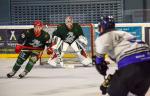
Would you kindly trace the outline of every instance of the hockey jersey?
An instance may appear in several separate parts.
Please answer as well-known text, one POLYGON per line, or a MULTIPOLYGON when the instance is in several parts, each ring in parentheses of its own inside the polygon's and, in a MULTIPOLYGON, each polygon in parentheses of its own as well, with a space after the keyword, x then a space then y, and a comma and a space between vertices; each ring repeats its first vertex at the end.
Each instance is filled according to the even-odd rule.
POLYGON ((73 28, 70 30, 69 31, 66 25, 67 24, 62 24, 56 28, 58 29, 53 32, 53 36, 56 36, 62 38, 60 39, 69 44, 72 44, 80 35, 84 35, 83 32, 83 31, 81 27, 78 23, 73 23, 73 28))
POLYGON ((37 38, 34 34, 34 29, 32 29, 34 28, 30 29, 22 33, 20 37, 18 39, 18 43, 26 46, 29 46, 37 48, 43 48, 44 50, 46 44, 47 47, 48 45, 49 47, 49 43, 50 35, 46 32, 42 30, 41 33, 42 34, 38 37, 37 38))
POLYGON ((124 67, 125 66, 129 64, 137 63, 138 62, 142 62, 148 60, 150 60, 150 49, 148 45, 143 42, 139 42, 135 41, 135 37, 132 35, 126 32, 122 31, 112 30, 114 31, 111 31, 101 35, 101 36, 97 38, 95 42, 96 48, 96 53, 100 55, 107 54, 118 64, 118 68, 124 67))

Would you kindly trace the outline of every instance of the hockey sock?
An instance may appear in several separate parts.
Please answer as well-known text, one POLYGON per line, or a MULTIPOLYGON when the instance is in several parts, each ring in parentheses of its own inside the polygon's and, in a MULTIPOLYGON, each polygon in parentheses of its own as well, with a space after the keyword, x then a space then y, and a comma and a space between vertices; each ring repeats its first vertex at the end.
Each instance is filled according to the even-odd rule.
POLYGON ((34 63, 30 61, 29 61, 26 66, 25 69, 26 70, 29 72, 30 72, 34 65, 34 63))
POLYGON ((25 71, 26 69, 29 73, 38 59, 37 56, 31 56, 31 59, 30 57, 29 61, 26 66, 25 69, 25 71))
POLYGON ((19 56, 18 58, 14 66, 13 65, 13 69, 16 73, 18 71, 25 60, 25 59, 20 58, 19 56))
POLYGON ((30 53, 25 52, 21 52, 19 55, 17 60, 14 66, 13 67, 13 71, 17 72, 20 68, 21 66, 28 57, 30 54, 30 53))

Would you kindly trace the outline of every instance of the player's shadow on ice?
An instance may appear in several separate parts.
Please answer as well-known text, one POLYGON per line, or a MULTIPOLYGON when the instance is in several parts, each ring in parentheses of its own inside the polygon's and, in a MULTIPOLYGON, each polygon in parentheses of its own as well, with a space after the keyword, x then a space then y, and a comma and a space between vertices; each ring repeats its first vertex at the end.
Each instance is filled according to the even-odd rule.
POLYGON ((65 67, 63 67, 63 68, 59 65, 58 65, 55 67, 52 66, 48 64, 45 64, 41 65, 37 65, 33 67, 35 68, 39 69, 37 68, 42 69, 40 68, 49 69, 56 69, 61 68, 61 69, 70 68, 74 69, 75 68, 84 68, 93 67, 93 65, 88 66, 84 66, 81 64, 69 64, 71 65, 67 64, 66 63, 65 67))
POLYGON ((10 78, 9 78, 6 76, 0 76, 0 79, 65 79, 63 78, 68 79, 84 79, 84 77, 78 76, 27 76, 23 78, 19 78, 19 76, 14 76, 10 78))
POLYGON ((63 78, 68 79, 84 79, 84 77, 78 76, 28 76, 22 79, 52 79, 50 80, 55 79, 65 79, 63 78))

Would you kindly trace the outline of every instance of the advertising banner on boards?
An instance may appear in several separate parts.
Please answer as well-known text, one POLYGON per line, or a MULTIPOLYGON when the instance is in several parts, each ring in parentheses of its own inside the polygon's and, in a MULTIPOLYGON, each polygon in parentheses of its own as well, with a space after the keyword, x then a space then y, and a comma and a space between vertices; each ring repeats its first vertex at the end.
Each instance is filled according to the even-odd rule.
MULTIPOLYGON (((135 37, 139 40, 142 40, 142 27, 140 26, 128 26, 124 27, 116 27, 117 30, 120 30, 128 32, 135 36, 137 36, 135 37)), ((95 32, 95 37, 97 37, 99 36, 99 32, 95 32)), ((97 30, 99 29, 97 28, 96 28, 97 30)), ((95 38, 95 39, 96 39, 97 38, 95 38)))
POLYGON ((19 36, 22 32, 26 30, 27 29, 0 29, 0 52, 1 54, 5 54, 6 52, 6 54, 11 53, 15 53, 14 50, 17 43, 17 40, 19 36))
POLYGON ((116 27, 116 29, 128 32, 135 36, 137 36, 135 37, 139 40, 142 40, 142 27, 138 26, 140 27, 136 26, 132 26, 134 27, 116 27))

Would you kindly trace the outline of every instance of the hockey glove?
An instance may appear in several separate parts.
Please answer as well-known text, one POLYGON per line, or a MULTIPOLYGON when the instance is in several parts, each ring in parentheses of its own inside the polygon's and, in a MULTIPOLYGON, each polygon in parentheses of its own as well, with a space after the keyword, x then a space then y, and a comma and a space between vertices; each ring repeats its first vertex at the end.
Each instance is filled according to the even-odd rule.
POLYGON ((96 57, 95 61, 95 65, 98 72, 104 76, 106 75, 106 72, 108 68, 107 64, 103 57, 96 57))
POLYGON ((23 48, 22 45, 18 44, 17 43, 15 50, 16 53, 20 53, 20 52, 22 49, 23 48))
POLYGON ((47 48, 47 54, 49 55, 53 54, 54 49, 51 47, 55 45, 54 41, 53 43, 52 41, 47 48))
POLYGON ((107 93, 107 90, 110 85, 110 82, 113 76, 114 75, 109 74, 102 84, 100 86, 100 90, 101 90, 103 95, 107 93))
POLYGON ((53 53, 53 49, 50 47, 48 47, 47 50, 47 54, 50 55, 53 53))
POLYGON ((103 95, 105 95, 107 92, 107 87, 105 87, 102 85, 100 85, 100 89, 103 95))
POLYGON ((101 75, 105 76, 106 74, 106 72, 108 68, 107 64, 104 60, 104 62, 100 64, 96 64, 96 68, 101 75))

